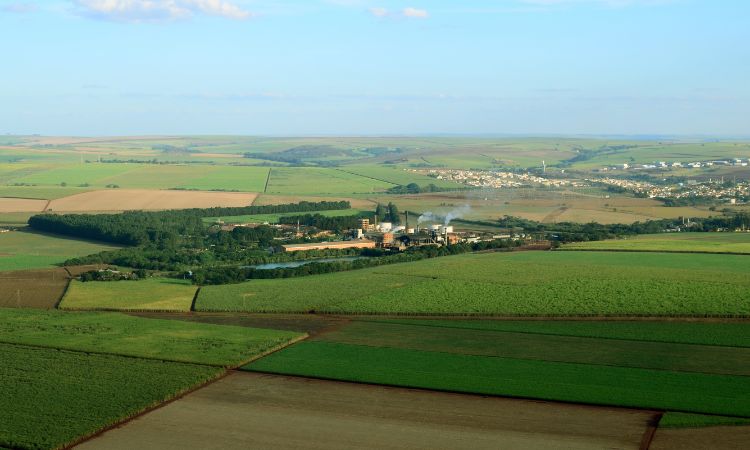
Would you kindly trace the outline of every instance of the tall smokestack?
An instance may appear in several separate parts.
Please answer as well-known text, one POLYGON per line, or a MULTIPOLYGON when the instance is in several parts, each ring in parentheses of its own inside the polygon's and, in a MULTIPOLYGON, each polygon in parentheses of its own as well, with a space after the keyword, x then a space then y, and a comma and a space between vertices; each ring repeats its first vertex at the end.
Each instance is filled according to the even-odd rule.
POLYGON ((408 223, 409 215, 408 210, 406 210, 405 213, 405 230, 408 230, 409 226, 409 221, 408 223))

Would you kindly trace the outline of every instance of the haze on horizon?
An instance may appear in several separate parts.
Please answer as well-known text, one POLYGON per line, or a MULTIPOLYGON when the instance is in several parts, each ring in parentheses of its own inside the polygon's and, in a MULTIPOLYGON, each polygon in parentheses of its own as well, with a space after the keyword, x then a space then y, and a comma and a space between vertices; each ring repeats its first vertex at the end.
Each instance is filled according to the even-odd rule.
POLYGON ((302 135, 447 134, 580 134, 748 136, 750 111, 750 2, 736 0, 717 2, 701 0, 496 0, 434 1, 306 0, 62 0, 32 1, 0 0, 0 49, 4 62, 0 77, 0 133, 63 135, 217 134, 302 135))

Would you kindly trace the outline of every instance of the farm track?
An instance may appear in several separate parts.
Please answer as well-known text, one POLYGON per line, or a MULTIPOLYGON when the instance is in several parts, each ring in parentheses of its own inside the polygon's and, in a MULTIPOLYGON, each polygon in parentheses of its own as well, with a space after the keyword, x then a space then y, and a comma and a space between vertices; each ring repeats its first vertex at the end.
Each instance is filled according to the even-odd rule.
POLYGON ((558 217, 568 210, 569 209, 567 206, 563 206, 553 211, 545 216, 541 221, 543 223, 553 223, 556 219, 558 217))
POLYGON ((649 450, 654 437, 657 430, 662 417, 664 413, 657 413, 655 417, 650 420, 642 439, 638 450, 649 450))

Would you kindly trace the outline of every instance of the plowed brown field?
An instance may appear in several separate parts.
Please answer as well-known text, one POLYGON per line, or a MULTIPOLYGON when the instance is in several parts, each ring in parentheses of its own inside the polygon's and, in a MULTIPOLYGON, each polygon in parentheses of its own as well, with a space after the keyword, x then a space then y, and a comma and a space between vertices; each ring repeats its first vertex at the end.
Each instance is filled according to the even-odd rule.
POLYGON ((12 198, 0 198, 0 213, 19 212, 41 212, 47 203, 47 200, 12 198))
POLYGON ((231 207, 250 206, 258 195, 253 193, 193 191, 165 190, 128 189, 111 189, 87 192, 53 200, 49 207, 52 211, 67 212, 143 210, 154 210, 215 207, 222 206, 231 207))
POLYGON ((456 449, 460 448, 483 449, 600 449, 604 448, 637 449, 652 414, 648 412, 463 395, 247 373, 233 373, 221 380, 80 445, 79 449, 120 449, 143 448, 178 449, 244 449, 248 448, 305 449, 456 449))

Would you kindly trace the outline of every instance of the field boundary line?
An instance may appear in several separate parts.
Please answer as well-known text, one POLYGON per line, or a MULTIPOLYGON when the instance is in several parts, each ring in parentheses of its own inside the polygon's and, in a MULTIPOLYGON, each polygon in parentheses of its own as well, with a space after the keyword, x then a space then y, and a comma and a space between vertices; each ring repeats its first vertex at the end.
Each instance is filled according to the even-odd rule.
POLYGON ((270 180, 272 171, 272 168, 269 168, 267 175, 266 181, 264 187, 263 193, 266 194, 270 180))
POLYGON ((335 170, 336 170, 353 175, 364 178, 382 182, 396 186, 399 186, 399 184, 394 182, 370 176, 364 175, 357 173, 348 171, 340 168, 336 168, 335 170))
POLYGON ((657 414, 648 424, 646 430, 643 435, 639 448, 639 450, 649 450, 652 441, 659 426, 659 424, 664 414, 663 410, 657 414))
POLYGON ((202 286, 199 286, 196 290, 193 297, 189 311, 190 312, 194 312, 195 310, 195 306, 200 292, 202 288, 202 286))
MULTIPOLYGON (((56 301, 52 309, 58 310, 60 309, 60 305, 64 299, 67 294, 71 284, 72 284, 73 279, 69 278, 61 295, 56 301)), ((68 274, 70 276, 70 272, 66 269, 65 269, 68 274)))
POLYGON ((277 345, 262 352, 235 366, 230 367, 229 370, 236 370, 244 366, 269 355, 277 352, 297 343, 310 338, 310 336, 308 333, 304 333, 297 337, 290 340, 277 345))
POLYGON ((98 437, 107 432, 125 425, 130 422, 156 410, 166 406, 194 392, 218 381, 228 376, 231 372, 225 368, 221 373, 214 377, 188 389, 180 393, 169 399, 146 408, 128 417, 122 419, 117 422, 86 436, 79 437, 75 441, 61 447, 62 450, 67 450, 98 437))

